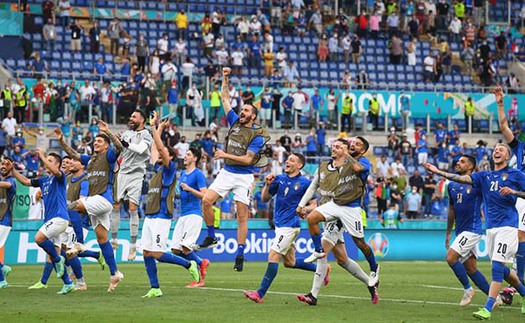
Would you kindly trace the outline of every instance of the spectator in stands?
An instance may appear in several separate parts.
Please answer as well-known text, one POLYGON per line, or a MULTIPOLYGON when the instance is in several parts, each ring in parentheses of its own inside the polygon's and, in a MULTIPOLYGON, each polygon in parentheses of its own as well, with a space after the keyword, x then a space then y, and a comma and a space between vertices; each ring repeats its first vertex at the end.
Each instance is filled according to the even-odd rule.
POLYGON ((242 72, 244 64, 244 54, 240 47, 235 47, 233 52, 231 56, 232 62, 233 75, 240 76, 242 76, 242 72))
POLYGON ((435 181, 432 173, 428 173, 425 179, 423 190, 423 197, 425 208, 423 213, 425 218, 426 217, 430 217, 431 215, 431 203, 434 197, 434 194, 437 186, 437 182, 435 181))
POLYGON ((221 26, 225 24, 226 22, 226 18, 224 13, 220 10, 215 10, 212 14, 212 21, 211 32, 216 38, 221 32, 221 26))
POLYGON ((386 178, 390 176, 389 169, 390 171, 390 164, 387 160, 386 155, 382 155, 376 166, 377 172, 376 171, 377 176, 382 178, 386 178))
POLYGON ((172 60, 175 59, 175 64, 179 65, 179 66, 183 64, 185 62, 187 55, 187 45, 183 38, 179 38, 177 43, 175 43, 174 48, 172 52, 172 60))
POLYGON ((511 72, 507 78, 505 82, 505 85, 507 90, 509 94, 516 94, 520 92, 520 82, 518 78, 516 76, 514 72, 511 72))
POLYGON ((427 82, 432 82, 434 81, 434 77, 436 73, 436 60, 435 60, 433 51, 431 50, 428 55, 424 60, 423 64, 424 66, 424 81, 427 82))
MULTIPOLYGON (((354 35, 354 37, 351 43, 352 51, 352 62, 355 64, 359 64, 360 58, 362 51, 362 45, 359 39, 359 37, 358 35, 354 35)), ((346 63, 346 59, 345 57, 345 61, 346 63)))
POLYGON ((70 11, 71 7, 70 1, 68 0, 59 0, 58 3, 58 7, 60 15, 62 28, 63 27, 67 27, 69 25, 69 21, 71 17, 70 11))
POLYGON ((329 52, 328 43, 328 39, 326 34, 323 34, 318 40, 318 47, 317 52, 318 58, 320 62, 326 62, 329 52))
POLYGON ((368 14, 367 16, 366 10, 363 10, 359 16, 355 17, 354 21, 355 21, 357 29, 356 31, 358 35, 361 39, 366 39, 367 35, 367 31, 369 23, 368 18, 368 14))
POLYGON ((417 188, 416 187, 412 187, 411 191, 405 196, 405 205, 406 215, 408 219, 418 219, 421 212, 421 195, 417 192, 417 188))
POLYGON ((268 87, 264 87, 263 92, 260 96, 260 117, 261 125, 268 127, 272 127, 272 102, 273 98, 269 88, 268 87))
POLYGON ((407 134, 403 133, 401 141, 398 146, 398 157, 400 157, 403 165, 409 165, 409 160, 411 164, 412 163, 413 157, 413 148, 411 144, 408 140, 407 134))
POLYGON ((506 56, 509 43, 505 35, 505 31, 501 31, 498 37, 495 38, 496 55, 496 59, 504 59, 506 56))
POLYGON ((163 97, 167 92, 167 90, 171 87, 172 81, 173 81, 177 79, 177 74, 178 70, 176 66, 169 60, 162 64, 162 67, 161 72, 163 80, 161 90, 162 88, 163 97))
POLYGON ((453 128, 448 134, 448 138, 449 146, 455 146, 459 144, 461 133, 458 127, 458 123, 454 123, 453 128))
POLYGON ((199 123, 199 126, 203 126, 204 117, 204 113, 202 107, 202 93, 197 87, 194 82, 189 90, 188 90, 186 95, 187 105, 190 111, 189 115, 192 117, 192 127, 199 123))
POLYGON ((13 116, 13 112, 9 111, 4 119, 3 118, 2 124, 2 128, 7 134, 7 144, 11 146, 12 138, 14 138, 16 134, 17 121, 13 116))
POLYGON ((345 125, 346 127, 347 134, 348 133, 352 132, 352 126, 353 121, 352 119, 352 115, 354 108, 354 103, 352 98, 347 92, 347 94, 343 96, 343 99, 341 113, 341 131, 344 132, 345 130, 345 125))
POLYGON ((392 10, 390 14, 388 15, 386 23, 388 33, 389 37, 392 37, 392 35, 396 35, 398 34, 400 22, 399 17, 397 13, 397 10, 392 10))
POLYGON ((319 89, 315 88, 314 94, 311 98, 310 103, 309 115, 310 119, 310 125, 314 127, 318 122, 318 118, 319 114, 323 109, 324 104, 324 100, 320 94, 319 93, 319 89))
POLYGON ((409 186, 412 187, 416 187, 418 193, 421 193, 423 188, 424 188, 424 184, 425 180, 421 177, 418 169, 415 169, 412 176, 410 176, 409 181, 409 186))
POLYGON ((80 52, 82 48, 82 42, 81 44, 82 39, 81 34, 84 27, 78 24, 77 23, 75 19, 72 19, 70 24, 68 28, 69 28, 71 32, 70 37, 70 47, 71 51, 76 52, 80 52))
POLYGON ((377 94, 374 92, 373 94, 372 92, 372 97, 369 102, 369 110, 368 112, 369 120, 368 122, 372 124, 373 122, 373 130, 378 130, 380 107, 379 102, 377 98, 377 94))
POLYGON ((42 30, 43 37, 44 43, 44 50, 49 51, 54 51, 57 37, 57 32, 52 19, 48 19, 47 23, 44 26, 42 30))
POLYGON ((352 48, 352 40, 349 34, 346 35, 346 36, 342 38, 341 43, 341 47, 343 51, 344 59, 344 60, 347 65, 350 61, 350 56, 352 48))
POLYGON ((329 129, 337 128, 337 103, 339 100, 340 94, 339 92, 336 96, 334 88, 330 88, 326 97, 327 106, 328 118, 327 125, 331 128, 329 129))
POLYGON ((427 162, 428 156, 428 143, 426 139, 426 135, 422 134, 420 138, 417 143, 416 149, 417 155, 417 165, 422 165, 427 162))
POLYGON ((49 0, 44 0, 41 5, 42 9, 43 21, 47 22, 50 18, 55 26, 56 23, 55 12, 55 5, 53 1, 49 0))
POLYGON ((245 91, 243 92, 241 97, 244 104, 248 104, 252 105, 253 104, 255 99, 255 95, 253 91, 251 89, 251 85, 248 84, 246 87, 245 91))
POLYGON ((94 65, 94 69, 93 72, 95 76, 100 76, 111 75, 111 73, 107 67, 104 61, 104 59, 101 55, 101 57, 99 57, 97 61, 94 65))
POLYGON ((283 78, 285 82, 284 86, 287 87, 292 87, 299 82, 301 82, 301 79, 299 74, 297 70, 294 65, 293 61, 289 60, 287 66, 284 68, 283 73, 283 78))
POLYGON ((109 80, 105 80, 99 90, 100 103, 101 115, 101 119, 108 123, 111 122, 112 110, 111 104, 113 99, 112 94, 111 85, 109 80))
POLYGON ((447 19, 450 7, 449 3, 447 1, 441 0, 437 3, 436 8, 436 31, 441 32, 445 31, 447 24, 447 19))
POLYGON ((159 57, 164 60, 167 61, 171 60, 171 53, 169 49, 169 44, 168 35, 167 33, 163 33, 161 38, 157 41, 157 46, 159 57))
POLYGON ((461 58, 463 62, 465 65, 465 67, 467 74, 471 74, 472 72, 473 61, 475 53, 474 49, 472 47, 471 43, 469 42, 463 50, 461 54, 461 58))
POLYGON ((342 78, 341 84, 343 89, 350 90, 352 85, 352 79, 351 75, 350 70, 346 69, 344 74, 342 78))
POLYGON ((387 152, 390 157, 394 156, 394 152, 397 152, 399 144, 401 140, 397 134, 396 132, 396 128, 391 126, 389 135, 387 137, 387 152))
POLYGON ((391 172, 393 177, 397 177, 406 176, 407 174, 407 172, 404 166, 401 162, 401 158, 400 157, 396 157, 395 162, 390 165, 391 169, 391 172))
POLYGON ((33 72, 34 77, 38 79, 39 78, 44 77, 46 73, 50 72, 50 69, 46 62, 42 60, 40 55, 39 53, 35 53, 33 62, 31 67, 33 72))
MULTIPOLYGON (((448 74, 452 73, 451 72, 452 60, 452 52, 450 47, 448 46, 445 52, 441 54, 441 64, 443 71, 443 73, 448 74)), ((437 67, 439 71, 439 66, 437 66, 437 67)))
POLYGON ((329 59, 332 63, 338 61, 339 47, 339 41, 338 34, 335 33, 329 38, 328 43, 329 59))
POLYGON ((403 56, 403 41, 396 35, 398 34, 392 34, 390 38, 389 48, 390 50, 390 63, 396 65, 400 64, 403 56))
POLYGON ((451 21, 448 28, 450 37, 451 37, 451 41, 458 43, 462 42, 461 41, 461 34, 462 24, 460 19, 457 15, 457 12, 456 15, 451 21))
POLYGON ((304 145, 302 141, 302 137, 300 133, 297 133, 292 144, 291 148, 293 153, 303 153, 303 149, 304 145))
POLYGON ((272 112, 273 112, 275 116, 275 120, 280 124, 281 117, 281 113, 280 109, 281 105, 281 99, 283 98, 283 94, 279 89, 277 85, 275 85, 272 92, 272 112))
POLYGON ((181 9, 179 13, 177 14, 175 18, 175 22, 177 27, 177 38, 187 39, 187 31, 189 23, 188 17, 185 13, 185 9, 181 9))
POLYGON ((149 46, 147 40, 145 40, 144 34, 139 34, 138 40, 136 41, 134 49, 134 54, 137 58, 138 68, 141 72, 145 72, 146 62, 146 60, 149 55, 149 46))
POLYGON ((406 47, 407 55, 407 64, 410 66, 415 66, 416 64, 416 56, 417 44, 417 40, 416 38, 412 38, 410 42, 408 43, 406 47))
POLYGON ((269 77, 271 77, 273 73, 274 67, 274 60, 275 56, 273 52, 267 49, 264 52, 262 57, 264 61, 264 76, 269 77))
POLYGON ((100 36, 101 32, 100 30, 98 21, 95 20, 92 27, 89 31, 90 45, 90 52, 95 54, 100 52, 100 36))
POLYGON ((317 143, 318 145, 315 128, 312 128, 309 133, 305 140, 306 150, 307 162, 310 163, 315 163, 315 159, 314 158, 317 154, 317 143))
POLYGON ((433 82, 435 83, 439 82, 440 79, 443 72, 442 56, 439 52, 436 56, 435 63, 435 70, 433 82))
POLYGON ((390 179, 386 178, 378 178, 377 181, 377 185, 375 189, 375 195, 377 202, 378 213, 378 217, 381 217, 383 212, 386 211, 387 207, 387 203, 390 196, 390 179))
POLYGON ((15 116, 16 120, 19 124, 23 122, 25 118, 24 115, 29 102, 29 94, 26 87, 23 82, 20 78, 18 78, 18 82, 19 90, 15 92, 15 108, 14 106, 15 116))
MULTIPOLYGON (((284 119, 283 128, 288 129, 291 127, 292 121, 292 110, 294 101, 293 94, 290 90, 287 95, 283 100, 281 104, 283 108, 284 114, 284 119)), ((284 147, 284 142, 283 145, 284 147)))
POLYGON ((11 81, 9 80, 4 84, 4 88, 0 93, 0 109, 1 117, 3 118, 6 116, 13 106, 13 97, 14 99, 13 93, 11 89, 11 81))
POLYGON ((427 1, 426 5, 427 4, 429 4, 433 6, 433 8, 432 10, 428 10, 428 14, 426 20, 426 33, 430 35, 434 35, 436 34, 435 27, 435 17, 436 19, 435 10, 435 5, 432 3, 427 1))
POLYGON ((247 53, 248 51, 248 66, 254 68, 260 68, 261 64, 262 52, 262 47, 259 41, 258 42, 258 37, 254 35, 253 37, 252 35, 252 40, 248 44, 247 53))
POLYGON ((116 56, 120 55, 119 54, 120 42, 121 34, 124 30, 118 17, 115 17, 108 27, 108 36, 110 39, 110 53, 116 56))
POLYGON ((485 62, 483 62, 481 75, 480 76, 481 80, 485 87, 487 87, 491 86, 494 82, 497 75, 497 72, 495 67, 493 64, 492 58, 488 57, 485 62))
POLYGON ((321 13, 319 9, 316 9, 310 18, 308 23, 309 29, 314 31, 318 37, 323 33, 322 17, 321 13))

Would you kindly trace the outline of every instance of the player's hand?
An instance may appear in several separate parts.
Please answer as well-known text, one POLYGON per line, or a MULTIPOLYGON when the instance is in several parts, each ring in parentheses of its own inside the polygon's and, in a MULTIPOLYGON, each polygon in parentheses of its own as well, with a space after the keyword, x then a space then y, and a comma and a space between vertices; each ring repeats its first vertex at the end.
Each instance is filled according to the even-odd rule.
POLYGON ((150 118, 150 126, 154 127, 155 126, 156 126, 158 119, 158 115, 156 111, 153 111, 152 116, 150 118))
POLYGON ((222 150, 221 149, 217 149, 214 154, 214 155, 213 159, 215 160, 224 158, 226 157, 226 153, 222 150))
POLYGON ((503 95, 504 97, 503 91, 501 87, 498 87, 493 90, 493 93, 495 96, 496 101, 498 104, 503 103, 503 95))
POLYGON ((105 122, 101 119, 98 121, 99 129, 100 131, 105 132, 109 132, 109 129, 107 123, 105 122))
POLYGON ((268 175, 267 175, 265 179, 265 183, 267 186, 271 185, 274 181, 276 177, 274 174, 270 174, 268 175))
POLYGON ((159 130, 163 130, 168 127, 169 127, 170 123, 169 119, 165 119, 165 120, 161 122, 159 126, 159 130))
POLYGON ((227 67, 223 67, 222 72, 224 77, 225 75, 226 77, 230 75, 231 73, 231 68, 227 67))
POLYGON ((304 211, 304 207, 302 207, 298 206, 296 209, 296 213, 302 218, 303 218, 304 211))
POLYGON ((516 191, 508 187, 501 187, 499 191, 500 195, 503 196, 512 195, 516 195, 516 191))
POLYGON ((438 171, 437 167, 429 163, 424 163, 423 165, 427 171, 428 170, 430 172, 435 173, 439 172, 438 171))
POLYGON ((42 191, 40 190, 38 190, 35 195, 35 197, 36 201, 40 201, 42 198, 42 191))
POLYGON ((54 132, 57 139, 60 140, 63 138, 63 133, 61 129, 59 128, 61 127, 58 127, 54 129, 54 132))
POLYGON ((43 149, 41 148, 36 148, 35 151, 39 156, 39 157, 43 158, 45 155, 45 153, 43 149))
POLYGON ((185 191, 190 191, 190 186, 189 186, 185 183, 181 183, 180 186, 181 189, 185 191))

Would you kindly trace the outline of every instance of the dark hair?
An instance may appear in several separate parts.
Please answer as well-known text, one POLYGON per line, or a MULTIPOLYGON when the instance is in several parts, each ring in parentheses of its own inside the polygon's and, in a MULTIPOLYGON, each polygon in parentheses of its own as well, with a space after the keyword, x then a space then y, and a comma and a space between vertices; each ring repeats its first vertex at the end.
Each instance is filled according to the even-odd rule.
POLYGON ((360 140, 360 142, 361 140, 363 144, 365 148, 365 149, 363 153, 366 153, 368 151, 369 147, 370 146, 368 141, 364 138, 365 137, 360 136, 355 137, 360 140))
POLYGON ((66 160, 67 159, 72 159, 69 155, 65 155, 67 156, 62 157, 62 161, 66 160))
POLYGON ((167 145, 166 147, 168 151, 169 155, 172 160, 174 160, 178 157, 177 156, 175 149, 167 145))
POLYGON ((296 156, 299 160, 299 161, 302 165, 300 169, 301 169, 305 166, 306 162, 306 159, 304 155, 299 153, 293 153, 290 155, 296 156))
POLYGON ((256 119, 258 116, 258 109, 252 104, 247 104, 247 103, 244 105, 250 106, 252 110, 252 114, 256 115, 255 116, 256 119))
POLYGON ((473 156, 468 154, 463 154, 462 157, 465 157, 473 166, 473 168, 475 168, 477 163, 476 160, 477 159, 473 156))
POLYGON ((108 135, 104 134, 106 133, 99 132, 96 136, 95 138, 101 137, 99 138, 102 138, 109 146, 111 143, 111 141, 108 135))
POLYGON ((7 160, 11 162, 12 163, 14 163, 14 160, 11 158, 7 156, 2 156, 3 161, 4 160, 7 160))
POLYGON ((146 112, 140 109, 136 109, 133 111, 139 113, 143 118, 145 122, 147 118, 146 112))
POLYGON ((57 162, 59 163, 57 164, 61 164, 62 162, 62 158, 59 154, 52 152, 47 155, 50 156, 54 157, 57 162))
POLYGON ((342 138, 338 138, 336 141, 343 143, 347 148, 348 149, 350 148, 350 144, 349 143, 346 139, 342 138))
POLYGON ((190 147, 189 150, 193 155, 193 156, 197 158, 196 163, 200 163, 199 162, 201 158, 201 153, 198 149, 194 147, 190 147))

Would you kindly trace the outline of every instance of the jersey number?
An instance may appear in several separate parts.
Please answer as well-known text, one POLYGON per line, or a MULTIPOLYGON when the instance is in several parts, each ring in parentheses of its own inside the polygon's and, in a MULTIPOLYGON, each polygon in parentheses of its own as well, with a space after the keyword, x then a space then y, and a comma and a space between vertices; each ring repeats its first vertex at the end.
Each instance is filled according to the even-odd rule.
POLYGON ((498 243, 498 248, 497 252, 501 254, 505 254, 507 250, 507 244, 498 243))
POLYGON ((362 228, 361 226, 361 222, 360 221, 356 221, 355 223, 355 227, 356 231, 361 232, 362 228))
POLYGON ((462 193, 458 193, 457 196, 457 203, 460 204, 462 203, 462 193))
POLYGON ((491 181, 491 184, 490 191, 499 191, 498 186, 499 186, 499 182, 497 181, 491 181))
POLYGON ((468 238, 466 237, 461 237, 461 238, 458 243, 461 246, 465 246, 466 242, 467 244, 468 238))
POLYGON ((156 242, 157 244, 160 243, 160 234, 158 234, 156 238, 156 242))

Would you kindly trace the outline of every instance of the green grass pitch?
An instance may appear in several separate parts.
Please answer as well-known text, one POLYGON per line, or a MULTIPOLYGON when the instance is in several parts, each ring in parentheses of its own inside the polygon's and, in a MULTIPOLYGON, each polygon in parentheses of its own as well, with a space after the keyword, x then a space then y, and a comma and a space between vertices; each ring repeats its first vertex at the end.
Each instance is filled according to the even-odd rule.
MULTIPOLYGON (((159 279, 164 296, 156 299, 144 299, 140 298, 149 290, 149 283, 142 263, 122 264, 118 268, 126 275, 113 294, 106 293, 109 277, 108 271, 101 271, 99 265, 85 265, 84 270, 88 291, 75 291, 67 295, 56 295, 62 284, 53 271, 46 290, 28 290, 27 287, 38 281, 43 266, 12 266, 13 271, 8 278, 9 287, 0 291, 0 322, 7 322, 176 322, 398 322, 472 322, 476 320, 470 314, 485 303, 486 297, 481 291, 477 292, 470 306, 463 308, 458 305, 463 293, 461 287, 452 272, 444 262, 382 262, 380 277, 380 302, 372 306, 366 287, 332 262, 332 279, 329 285, 322 288, 317 307, 298 302, 295 294, 309 292, 314 273, 280 267, 279 272, 263 304, 255 304, 243 296, 242 290, 257 290, 267 264, 260 262, 246 262, 244 271, 239 273, 232 270, 233 263, 212 263, 209 269, 205 287, 200 289, 189 289, 184 286, 190 282, 190 276, 184 268, 162 264, 158 265, 159 279)), ((493 312, 492 322, 521 322, 525 320, 520 311, 521 298, 515 295, 513 305, 500 308, 493 312)), ((481 270, 490 281, 489 263, 478 264, 481 270)), ((367 263, 360 262, 361 266, 368 271, 367 263)))

